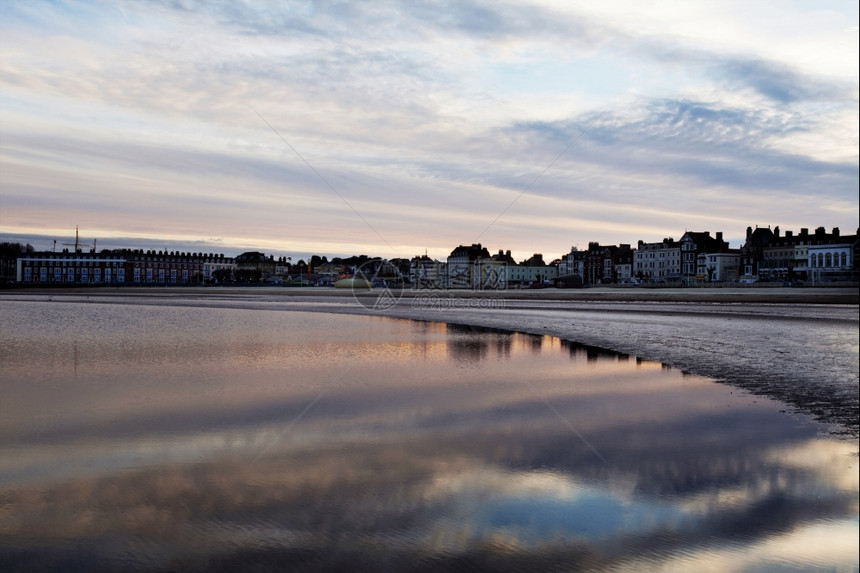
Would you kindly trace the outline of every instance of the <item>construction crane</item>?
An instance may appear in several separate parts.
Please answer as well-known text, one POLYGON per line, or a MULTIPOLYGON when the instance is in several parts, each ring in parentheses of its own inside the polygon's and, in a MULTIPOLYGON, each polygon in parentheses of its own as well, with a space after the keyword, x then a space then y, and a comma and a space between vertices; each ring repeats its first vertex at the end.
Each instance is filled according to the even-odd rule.
MULTIPOLYGON (((80 248, 85 247, 90 248, 94 252, 96 248, 96 240, 94 239, 92 244, 84 244, 80 243, 78 226, 76 224, 75 243, 62 243, 63 246, 74 246, 74 252, 78 253, 80 248)), ((54 240, 54 251, 56 247, 56 240, 54 240)))

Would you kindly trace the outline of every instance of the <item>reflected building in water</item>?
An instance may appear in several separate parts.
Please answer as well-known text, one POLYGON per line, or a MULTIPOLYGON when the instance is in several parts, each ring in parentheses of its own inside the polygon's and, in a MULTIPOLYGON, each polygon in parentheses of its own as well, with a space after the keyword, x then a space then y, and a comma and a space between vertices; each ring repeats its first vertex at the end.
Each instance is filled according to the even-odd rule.
POLYGON ((0 330, 5 412, 0 419, 0 568, 15 570, 63 570, 76 563, 79 570, 456 570, 536 571, 559 570, 628 571, 664 570, 845 569, 857 568, 858 502, 856 443, 828 437, 813 421, 785 415, 782 405, 712 381, 612 352, 549 337, 372 317, 199 308, 88 303, 82 306, 12 301, 3 311, 22 326, 15 338, 0 330), (49 312, 57 326, 50 339, 27 318, 49 312))

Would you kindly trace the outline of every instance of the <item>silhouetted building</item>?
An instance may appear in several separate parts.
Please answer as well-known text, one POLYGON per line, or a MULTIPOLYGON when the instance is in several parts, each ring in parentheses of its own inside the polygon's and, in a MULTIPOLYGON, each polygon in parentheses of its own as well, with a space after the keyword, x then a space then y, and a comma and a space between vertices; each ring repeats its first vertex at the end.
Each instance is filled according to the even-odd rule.
POLYGON ((681 274, 686 277, 694 277, 699 275, 698 258, 700 254, 717 253, 729 248, 728 242, 724 241, 722 232, 717 232, 715 237, 711 237, 710 231, 698 232, 687 231, 679 241, 681 252, 681 274))

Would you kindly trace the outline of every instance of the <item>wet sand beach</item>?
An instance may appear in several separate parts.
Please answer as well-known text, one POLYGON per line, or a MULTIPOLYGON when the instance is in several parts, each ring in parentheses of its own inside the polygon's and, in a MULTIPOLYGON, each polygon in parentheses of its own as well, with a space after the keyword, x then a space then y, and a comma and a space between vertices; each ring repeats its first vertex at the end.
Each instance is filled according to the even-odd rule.
POLYGON ((125 288, 0 291, 0 349, 4 408, 0 408, 0 569, 84 571, 367 570, 625 571, 694 569, 751 571, 854 570, 857 566, 858 307, 855 290, 626 290, 475 292, 258 288, 125 288))
MULTIPOLYGON (((473 290, 458 289, 446 290, 412 290, 407 288, 401 293, 404 298, 426 295, 451 296, 461 298, 498 298, 522 300, 544 300, 644 302, 681 302, 807 304, 860 304, 860 291, 856 288, 826 287, 792 288, 764 287, 688 288, 610 287, 562 289, 552 288, 541 289, 473 290)), ((223 286, 144 287, 125 286, 119 287, 24 288, 0 290, 0 301, 6 295, 41 295, 52 294, 177 296, 182 297, 206 295, 211 296, 245 296, 253 294, 303 299, 308 297, 331 298, 353 298, 353 293, 348 289, 339 289, 328 287, 277 287, 271 286, 257 287, 223 286)), ((379 288, 368 291, 365 295, 374 296, 378 294, 379 288)))
POLYGON ((354 293, 348 289, 263 287, 249 288, 220 287, 148 288, 125 287, 92 289, 12 290, 0 292, 0 302, 5 299, 62 302, 96 302, 193 306, 209 306, 386 316, 546 335, 636 356, 741 387, 757 395, 767 396, 783 401, 793 410, 807 414, 831 426, 832 432, 858 438, 859 305, 860 293, 854 288, 724 288, 653 289, 641 288, 543 289, 496 291, 387 291, 380 289, 354 293))

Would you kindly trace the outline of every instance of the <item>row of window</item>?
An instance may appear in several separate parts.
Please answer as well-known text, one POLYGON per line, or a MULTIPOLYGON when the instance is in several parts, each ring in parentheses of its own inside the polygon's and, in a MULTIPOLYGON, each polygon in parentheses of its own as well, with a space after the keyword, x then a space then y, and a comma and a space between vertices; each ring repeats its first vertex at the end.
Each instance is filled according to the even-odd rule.
MULTIPOLYGON (((111 267, 98 267, 92 268, 83 266, 79 267, 43 267, 27 266, 23 268, 22 279, 26 282, 31 282, 35 280, 46 283, 50 282, 59 283, 125 283, 126 269, 122 267, 115 268, 111 267)), ((133 279, 134 283, 147 282, 174 283, 179 282, 186 283, 193 278, 188 269, 147 269, 133 268, 133 279)))
MULTIPOLYGON (((146 282, 152 282, 155 278, 156 274, 153 270, 157 270, 157 282, 166 282, 167 273, 165 269, 157 269, 147 268, 145 271, 146 282)), ((170 269, 169 272, 170 282, 176 282, 178 276, 177 269, 170 269)), ((134 268, 134 278, 135 282, 140 282, 140 278, 142 274, 140 268, 134 268)), ((182 282, 188 282, 189 273, 188 270, 181 270, 181 274, 182 282)))
POLYGON ((150 268, 165 269, 169 268, 184 269, 196 269, 200 266, 196 264, 164 263, 160 263, 153 265, 147 265, 139 263, 134 263, 135 268, 150 268))
POLYGON ((651 259, 655 259, 655 253, 660 259, 671 258, 669 259, 679 260, 680 256, 678 252, 672 253, 661 252, 656 253, 652 252, 647 252, 637 253, 633 256, 638 259, 646 258, 651 259), (667 258, 667 254, 674 255, 667 258))
MULTIPOLYGON (((52 269, 57 267, 74 268, 113 268, 115 269, 124 265, 123 261, 113 261, 109 262, 96 260, 52 260, 46 261, 32 260, 23 260, 23 267, 38 267, 39 262, 43 263, 42 268, 46 268, 44 263, 47 263, 47 267, 52 269)), ((193 269, 199 268, 199 264, 177 263, 157 263, 153 265, 149 263, 153 268, 170 268, 193 269)), ((148 264, 135 262, 134 267, 144 267, 148 264)))
POLYGON ((789 250, 791 251, 765 251, 763 254, 763 258, 766 260, 776 258, 783 258, 798 259, 805 260, 806 256, 807 250, 799 251, 789 250))
POLYGON ((845 252, 839 253, 831 253, 821 253, 810 255, 810 266, 813 268, 847 267, 847 255, 845 252))
MULTIPOLYGON (((109 262, 101 261, 95 261, 91 260, 85 261, 71 259, 69 260, 51 260, 47 261, 47 266, 51 268, 55 266, 70 267, 87 267, 91 268, 95 266, 102 267, 107 267, 109 264, 113 269, 124 264, 120 261, 113 261, 109 262)), ((36 267, 38 262, 46 263, 37 259, 37 260, 32 261, 28 260, 23 261, 24 266, 31 266, 36 267)))
MULTIPOLYGON (((64 274, 62 267, 52 267, 49 272, 48 268, 43 266, 39 268, 38 276, 40 282, 49 282, 49 275, 55 283, 63 282, 63 277, 65 273, 65 281, 69 283, 98 283, 105 282, 109 283, 114 281, 114 279, 118 282, 124 282, 125 278, 125 269, 121 267, 115 269, 111 267, 107 267, 103 269, 99 267, 91 269, 87 267, 67 267, 64 274), (105 277, 102 281, 102 273, 105 277)), ((23 270, 23 280, 26 282, 33 282, 34 273, 35 267, 25 267, 23 270)))

